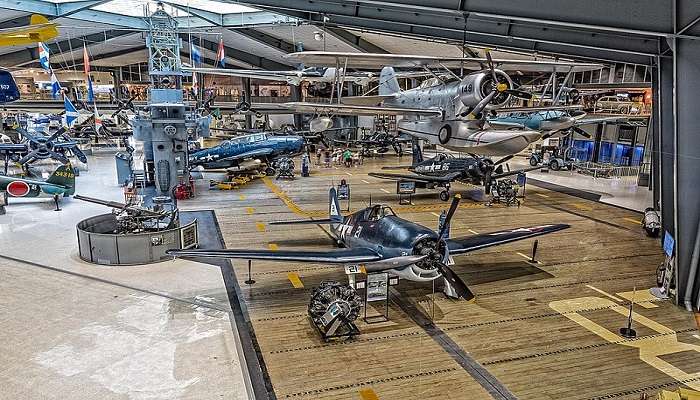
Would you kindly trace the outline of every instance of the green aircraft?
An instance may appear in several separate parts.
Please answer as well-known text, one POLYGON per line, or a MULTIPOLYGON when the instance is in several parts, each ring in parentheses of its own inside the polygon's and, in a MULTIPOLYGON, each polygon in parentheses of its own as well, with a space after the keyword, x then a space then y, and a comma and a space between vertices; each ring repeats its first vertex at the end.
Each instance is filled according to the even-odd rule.
POLYGON ((0 175, 0 192, 5 191, 11 197, 25 197, 30 198, 44 196, 52 196, 56 205, 56 211, 60 211, 59 204, 59 198, 71 196, 75 193, 75 174, 71 164, 67 163, 58 167, 50 177, 46 181, 35 179, 0 175))

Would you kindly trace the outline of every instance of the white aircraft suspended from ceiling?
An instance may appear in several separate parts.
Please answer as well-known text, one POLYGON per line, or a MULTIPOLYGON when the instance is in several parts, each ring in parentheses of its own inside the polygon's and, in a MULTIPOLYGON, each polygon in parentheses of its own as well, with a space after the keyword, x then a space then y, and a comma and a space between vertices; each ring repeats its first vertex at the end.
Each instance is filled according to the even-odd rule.
MULTIPOLYGON (((342 66, 346 70, 350 68, 375 69, 383 67, 379 76, 378 95, 370 95, 350 97, 338 97, 325 104, 297 102, 278 104, 274 105, 270 112, 286 111, 300 113, 312 113, 318 116, 311 124, 311 130, 321 131, 332 124, 330 115, 402 115, 397 124, 399 131, 455 151, 496 156, 503 156, 518 153, 542 136, 542 132, 531 130, 493 129, 485 118, 486 112, 504 107, 514 97, 529 99, 531 94, 515 89, 510 76, 504 71, 553 72, 576 72, 600 69, 603 65, 566 62, 492 59, 488 51, 485 58, 439 57, 411 55, 325 52, 311 51, 285 55, 290 61, 306 65, 323 66, 342 66), (408 90, 401 90, 393 67, 412 68, 432 73, 433 77, 423 82, 419 87, 408 90), (450 68, 473 71, 461 77, 453 73, 450 68), (434 68, 441 68, 440 74, 433 72, 434 68)), ((345 81, 342 75, 336 74, 337 93, 342 93, 342 87, 345 81)), ((267 111, 258 107, 259 113, 267 111)))

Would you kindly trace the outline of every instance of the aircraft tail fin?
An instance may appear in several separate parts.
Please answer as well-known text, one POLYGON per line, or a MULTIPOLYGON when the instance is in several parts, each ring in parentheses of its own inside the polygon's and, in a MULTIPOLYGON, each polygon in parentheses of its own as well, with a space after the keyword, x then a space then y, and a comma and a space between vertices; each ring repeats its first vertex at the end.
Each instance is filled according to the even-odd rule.
POLYGON ((30 18, 30 24, 33 25, 38 25, 47 24, 50 22, 49 21, 45 16, 37 14, 32 14, 30 18))
POLYGON ((336 189, 332 187, 329 191, 329 219, 336 223, 340 223, 343 221, 343 217, 340 211, 340 206, 338 198, 336 189))
POLYGON ((424 161, 423 155, 417 139, 413 137, 412 142, 412 167, 415 167, 420 163, 424 161))
POLYGON ((384 67, 381 71, 379 79, 379 87, 378 91, 380 96, 385 95, 392 95, 400 92, 401 90, 393 67, 384 67))
POLYGON ((50 177, 46 181, 46 183, 56 185, 63 186, 69 189, 64 193, 67 195, 73 195, 75 191, 75 174, 71 163, 67 163, 58 167, 50 177))

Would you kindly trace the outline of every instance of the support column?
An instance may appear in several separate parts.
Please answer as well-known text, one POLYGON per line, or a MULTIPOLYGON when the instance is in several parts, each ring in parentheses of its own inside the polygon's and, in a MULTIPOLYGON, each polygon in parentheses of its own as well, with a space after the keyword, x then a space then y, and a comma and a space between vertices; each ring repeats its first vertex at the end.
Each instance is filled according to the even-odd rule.
MULTIPOLYGON (((677 247, 678 285, 678 296, 681 300, 685 293, 693 249, 698 228, 698 221, 700 217, 700 186, 698 182, 700 178, 700 121, 697 114, 697 109, 694 105, 700 92, 700 82, 697 78, 700 74, 700 41, 685 39, 676 39, 676 47, 674 52, 675 66, 674 86, 676 95, 674 106, 676 151, 675 158, 675 186, 676 192, 675 211, 674 215, 677 247)), ((697 296, 698 286, 696 281, 693 291, 693 303, 697 305, 697 296)), ((664 178, 669 174, 664 170, 664 178)))
MULTIPOLYGON (((243 89, 244 101, 248 102, 252 106, 251 98, 252 98, 250 78, 242 78, 243 85, 243 89)), ((249 113, 245 113, 245 129, 252 129, 252 115, 249 113)))
MULTIPOLYGON (((292 102, 299 102, 303 101, 302 98, 301 87, 298 85, 290 85, 291 91, 291 98, 292 102)), ((293 117, 294 119, 294 125, 296 129, 302 129, 303 121, 302 114, 295 113, 293 117)))

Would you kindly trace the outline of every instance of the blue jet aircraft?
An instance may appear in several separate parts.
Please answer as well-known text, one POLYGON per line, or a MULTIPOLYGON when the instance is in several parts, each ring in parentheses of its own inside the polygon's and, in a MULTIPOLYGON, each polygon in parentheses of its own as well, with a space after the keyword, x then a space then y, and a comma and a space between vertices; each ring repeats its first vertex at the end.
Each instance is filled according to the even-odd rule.
POLYGON ((274 170, 270 167, 271 162, 280 157, 291 157, 302 153, 305 143, 304 137, 291 135, 287 136, 277 136, 266 133, 255 133, 226 140, 217 146, 195 152, 189 156, 189 163, 191 167, 201 166, 205 169, 211 169, 237 167, 243 160, 258 159, 268 165, 267 175, 274 174, 274 170))
POLYGON ((567 133, 572 130, 587 138, 590 138, 590 134, 579 127, 583 125, 594 124, 602 122, 615 122, 627 119, 623 117, 613 117, 582 119, 588 114, 580 110, 570 110, 567 108, 558 110, 520 111, 516 109, 503 109, 503 113, 497 116, 488 118, 488 123, 493 126, 535 130, 543 132, 543 139, 558 133, 567 133))

